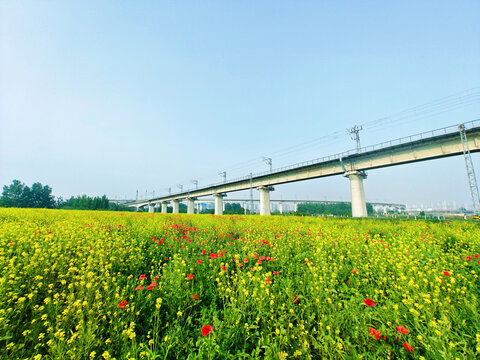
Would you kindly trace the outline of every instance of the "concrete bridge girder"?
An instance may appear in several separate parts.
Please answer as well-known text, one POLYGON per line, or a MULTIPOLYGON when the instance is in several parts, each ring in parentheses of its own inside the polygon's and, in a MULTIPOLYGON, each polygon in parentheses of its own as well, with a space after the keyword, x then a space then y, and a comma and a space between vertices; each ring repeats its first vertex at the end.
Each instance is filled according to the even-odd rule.
MULTIPOLYGON (((347 152, 319 159, 318 162, 313 161, 304 163, 268 174, 260 174, 252 178, 242 178, 229 183, 212 185, 201 189, 192 190, 187 193, 181 193, 140 202, 129 205, 138 207, 147 205, 152 201, 160 202, 184 199, 189 196, 201 197, 216 194, 223 194, 248 189, 252 187, 258 188, 286 183, 335 175, 343 175, 349 178, 352 198, 352 208, 353 216, 366 216, 366 204, 364 209, 363 205, 365 201, 363 182, 365 177, 361 175, 365 170, 385 167, 463 154, 463 149, 460 137, 456 131, 439 135, 420 138, 414 136, 410 142, 399 142, 394 145, 387 146, 381 144, 369 147, 358 153, 347 152), (354 164, 354 169, 349 168, 348 164, 354 164)), ((480 125, 467 130, 468 147, 472 153, 480 151, 480 125)), ((215 197, 215 214, 223 213, 223 195, 221 198, 215 197), (217 203, 222 205, 217 207, 217 203)), ((261 193, 266 204, 266 196, 270 197, 261 193)))

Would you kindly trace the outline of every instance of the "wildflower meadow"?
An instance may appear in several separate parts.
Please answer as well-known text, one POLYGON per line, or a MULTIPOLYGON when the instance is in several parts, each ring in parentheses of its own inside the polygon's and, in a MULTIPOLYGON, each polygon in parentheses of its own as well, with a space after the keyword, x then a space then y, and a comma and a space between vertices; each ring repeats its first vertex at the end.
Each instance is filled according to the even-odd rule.
POLYGON ((187 215, 27 209, 0 209, 0 359, 7 359, 411 359, 480 359, 479 273, 480 269, 480 229, 476 221, 434 222, 390 219, 331 219, 307 217, 187 215))

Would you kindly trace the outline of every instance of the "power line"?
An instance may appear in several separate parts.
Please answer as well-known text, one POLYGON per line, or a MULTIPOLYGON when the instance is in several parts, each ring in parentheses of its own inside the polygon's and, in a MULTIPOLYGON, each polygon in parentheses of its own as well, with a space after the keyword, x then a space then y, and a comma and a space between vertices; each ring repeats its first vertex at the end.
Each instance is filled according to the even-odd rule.
MULTIPOLYGON (((356 141, 356 146, 358 151, 360 145, 358 131, 362 129, 369 130, 369 133, 374 132, 390 127, 395 126, 416 120, 429 118, 447 112, 460 108, 476 104, 480 102, 480 86, 471 88, 400 111, 391 115, 372 120, 356 126, 349 130, 352 139, 356 141)), ((258 157, 234 164, 228 168, 230 174, 234 173, 246 168, 260 167, 262 162, 266 162, 270 167, 270 171, 272 171, 272 159, 278 160, 279 159, 292 156, 293 154, 304 153, 308 150, 313 149, 319 145, 323 146, 335 143, 344 138, 344 133, 340 131, 335 132, 285 148, 269 153, 262 158, 258 157)), ((226 170, 219 173, 226 183, 226 170)))

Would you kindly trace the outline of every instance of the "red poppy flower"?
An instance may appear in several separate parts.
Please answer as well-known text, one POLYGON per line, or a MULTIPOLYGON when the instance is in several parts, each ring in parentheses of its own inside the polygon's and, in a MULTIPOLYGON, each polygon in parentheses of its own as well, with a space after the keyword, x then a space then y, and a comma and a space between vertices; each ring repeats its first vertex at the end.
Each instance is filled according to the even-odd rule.
POLYGON ((246 258, 244 258, 244 263, 248 263, 250 261, 246 258))
POLYGON ((243 264, 242 263, 238 263, 239 268, 240 267, 243 267, 243 264))
POLYGON ((140 290, 144 290, 144 288, 140 285, 138 285, 135 289, 136 291, 140 290))
POLYGON ((202 250, 201 254, 203 255, 206 254, 206 250, 202 250))
POLYGON ((397 331, 403 334, 408 334, 408 330, 405 327, 401 326, 396 326, 397 331))
POLYGON ((261 265, 263 263, 261 262, 263 261, 259 260, 258 259, 257 264, 261 265))
POLYGON ((139 276, 139 279, 142 280, 146 279, 146 275, 144 274, 143 274, 139 276))
POLYGON ((265 280, 266 284, 270 284, 271 282, 272 281, 268 278, 265 280))
POLYGON ((354 274, 357 274, 358 270, 357 272, 357 269, 353 269, 351 272, 354 274))
POLYGON ((157 285, 156 281, 152 281, 151 285, 156 286, 157 286, 157 285))
POLYGON ((274 275, 279 275, 279 272, 278 271, 274 271, 273 274, 274 275))
POLYGON ((226 269, 226 266, 222 266, 221 268, 225 273, 226 269))
POLYGON ((380 338, 380 333, 379 331, 372 328, 369 328, 369 330, 370 334, 376 338, 378 341, 380 338))
POLYGON ((188 274, 186 278, 188 280, 193 279, 194 275, 192 274, 188 274))
POLYGON ((218 254, 215 253, 211 253, 209 256, 209 258, 218 258, 218 254))
POLYGON ((202 264, 202 261, 200 260, 195 261, 199 264, 202 264))
POLYGON ((154 281, 156 281, 160 278, 157 276, 155 278, 154 276, 154 281))
POLYGON ((299 299, 297 295, 295 295, 295 297, 293 301, 293 303, 297 304, 299 301, 299 299))
POLYGON ((443 275, 447 276, 451 276, 451 274, 447 271, 443 271, 443 275))
POLYGON ((128 302, 126 301, 128 300, 122 300, 118 305, 119 308, 121 309, 125 309, 128 302))
POLYGON ((479 258, 479 255, 477 254, 474 255, 475 258, 479 258))
POLYGON ((157 236, 155 236, 151 238, 153 239, 151 240, 156 240, 157 238, 157 236))
POLYGON ((414 347, 410 346, 407 342, 404 342, 403 345, 406 350, 412 353, 414 353, 414 347))
POLYGON ((364 298, 364 304, 367 306, 372 307, 376 307, 375 301, 374 301, 370 299, 366 298, 365 300, 364 298))
POLYGON ((154 284, 153 286, 152 284, 148 286, 147 289, 148 290, 150 291, 153 290, 154 286, 154 284))
POLYGON ((202 327, 201 331, 203 336, 207 336, 212 330, 212 326, 210 325, 206 325, 202 327))
POLYGON ((199 300, 199 297, 195 294, 191 296, 193 297, 192 298, 196 300, 199 300))
POLYGON ((470 256, 465 257, 467 258, 467 260, 471 261, 474 259, 470 256))

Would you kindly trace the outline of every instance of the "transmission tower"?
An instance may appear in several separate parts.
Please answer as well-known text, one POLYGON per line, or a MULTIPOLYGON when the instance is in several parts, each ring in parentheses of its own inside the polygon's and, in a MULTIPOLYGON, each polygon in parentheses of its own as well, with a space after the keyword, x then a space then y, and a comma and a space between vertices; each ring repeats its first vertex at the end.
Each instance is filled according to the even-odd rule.
POLYGON ((225 184, 226 182, 226 171, 222 171, 224 172, 219 172, 218 175, 221 175, 219 176, 223 177, 224 181, 225 184))
POLYGON ((180 192, 183 192, 183 186, 184 185, 180 184, 175 185, 180 189, 180 192))
POLYGON ((268 165, 269 165, 270 169, 270 172, 272 172, 272 158, 266 157, 262 157, 263 161, 268 165))
POLYGON ((195 186, 197 190, 198 188, 198 180, 190 180, 195 186))
POLYGON ((253 181, 253 175, 254 174, 250 173, 250 214, 254 214, 253 203, 253 187, 252 189, 253 181))
POLYGON ((477 182, 469 148, 467 140, 466 131, 464 124, 460 124, 459 128, 463 149, 464 158, 465 158, 467 177, 469 184, 470 192, 472 200, 472 204, 474 213, 477 214, 480 212, 480 200, 477 182))
POLYGON ((349 129, 347 129, 347 131, 350 135, 351 139, 355 141, 356 143, 356 148, 357 152, 360 152, 361 146, 360 147, 360 142, 359 131, 363 129, 362 126, 358 126, 356 124, 353 128, 349 129))

